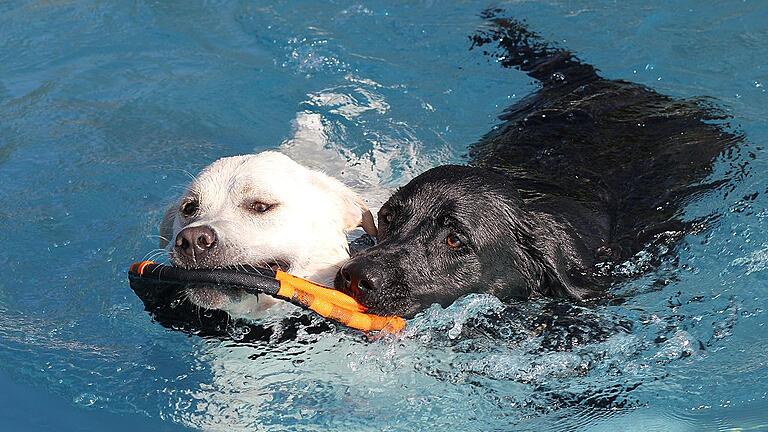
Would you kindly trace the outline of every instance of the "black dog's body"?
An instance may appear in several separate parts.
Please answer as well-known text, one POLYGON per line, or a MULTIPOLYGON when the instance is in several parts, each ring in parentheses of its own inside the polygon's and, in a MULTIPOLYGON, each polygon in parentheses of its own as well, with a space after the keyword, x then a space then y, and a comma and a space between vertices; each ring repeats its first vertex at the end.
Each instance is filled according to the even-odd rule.
POLYGON ((447 305, 466 293, 489 292, 503 299, 548 296, 581 299, 602 293, 615 279, 605 268, 630 258, 664 232, 677 239, 690 228, 679 219, 682 206, 694 195, 719 185, 715 182, 706 183, 716 157, 740 139, 709 121, 724 117, 698 101, 672 99, 636 83, 601 78, 593 67, 579 62, 570 52, 547 45, 517 21, 490 17, 491 28, 472 37, 473 48, 497 42, 500 51, 495 54, 503 66, 518 68, 543 83, 541 90, 510 107, 501 118, 504 122, 470 148, 470 166, 441 166, 425 172, 395 193, 379 212, 379 244, 350 260, 337 277, 337 287, 355 296, 375 313, 411 315, 433 303, 447 305))

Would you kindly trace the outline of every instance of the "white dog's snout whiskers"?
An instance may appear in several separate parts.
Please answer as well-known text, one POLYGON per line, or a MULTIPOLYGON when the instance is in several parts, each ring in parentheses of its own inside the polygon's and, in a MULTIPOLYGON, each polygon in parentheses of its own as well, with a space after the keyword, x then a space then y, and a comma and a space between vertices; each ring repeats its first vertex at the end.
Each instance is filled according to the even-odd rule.
POLYGON ((169 252, 165 249, 161 249, 159 248, 150 251, 146 253, 142 259, 142 261, 157 261, 160 257, 167 256, 169 252))

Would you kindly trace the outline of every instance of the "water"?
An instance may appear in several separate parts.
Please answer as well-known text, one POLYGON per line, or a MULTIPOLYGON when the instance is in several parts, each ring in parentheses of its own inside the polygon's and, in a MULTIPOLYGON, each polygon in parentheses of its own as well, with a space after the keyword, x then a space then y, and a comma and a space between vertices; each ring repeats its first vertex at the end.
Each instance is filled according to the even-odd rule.
MULTIPOLYGON (((379 203, 390 190, 433 164, 462 161, 467 145, 489 130, 504 107, 537 88, 524 74, 504 69, 469 49, 468 37, 482 22, 478 15, 487 3, 393 2, 88 2, 0 2, 0 269, 0 424, 3 430, 133 430, 238 429, 303 430, 696 430, 768 430, 768 350, 765 345, 768 269, 768 170, 766 152, 768 105, 768 4, 756 1, 703 4, 699 2, 523 1, 499 4, 512 16, 526 19, 532 29, 573 49, 611 78, 632 80, 677 97, 710 96, 733 117, 729 127, 746 135, 743 156, 749 174, 730 195, 712 194, 688 205, 686 218, 716 211, 724 215, 709 232, 687 238, 678 251, 679 260, 615 290, 640 293, 624 304, 585 310, 541 302, 513 305, 517 319, 493 320, 503 306, 491 298, 474 295, 445 310, 432 308, 412 321, 404 337, 369 342, 355 332, 341 330, 320 336, 300 333, 295 341, 278 344, 208 340, 165 329, 150 320, 126 283, 126 266, 156 246, 156 227, 164 208, 194 172, 218 157, 279 147, 308 164, 325 167, 379 203), (542 316, 565 320, 578 315, 574 341, 545 328, 534 331, 524 325, 542 316)), ((641 256, 625 270, 644 264, 641 256)))

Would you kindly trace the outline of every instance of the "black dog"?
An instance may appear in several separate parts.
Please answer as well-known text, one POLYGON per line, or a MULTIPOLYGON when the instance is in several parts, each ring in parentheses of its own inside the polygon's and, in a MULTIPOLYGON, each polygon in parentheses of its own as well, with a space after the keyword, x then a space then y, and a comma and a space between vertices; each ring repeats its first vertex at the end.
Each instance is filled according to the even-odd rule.
POLYGON ((485 14, 491 27, 471 37, 473 48, 498 42, 497 60, 504 66, 520 69, 541 82, 542 89, 511 107, 500 117, 504 122, 470 148, 470 166, 442 166, 427 171, 397 191, 379 211, 379 243, 348 261, 336 276, 336 287, 358 299, 375 313, 410 316, 434 303, 446 306, 467 293, 491 293, 502 299, 548 296, 581 300, 602 295, 617 276, 610 271, 611 265, 622 263, 655 241, 676 242, 695 225, 680 221, 681 207, 694 196, 724 184, 708 180, 715 158, 740 140, 710 121, 725 117, 701 101, 672 99, 637 83, 601 78, 594 67, 581 62, 568 51, 550 46, 516 20, 493 17, 496 11, 485 14))

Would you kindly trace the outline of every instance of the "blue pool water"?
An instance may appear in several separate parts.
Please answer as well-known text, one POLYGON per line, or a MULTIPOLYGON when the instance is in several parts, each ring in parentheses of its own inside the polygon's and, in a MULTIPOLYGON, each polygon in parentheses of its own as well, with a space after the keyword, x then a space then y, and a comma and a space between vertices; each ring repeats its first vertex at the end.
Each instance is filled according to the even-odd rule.
MULTIPOLYGON (((765 145, 768 135, 768 4, 762 1, 706 2, 548 0, 493 3, 599 68, 606 77, 638 82, 675 97, 711 96, 731 117, 729 128, 746 136, 743 155, 748 174, 731 194, 713 193, 689 204, 685 217, 722 213, 712 230, 685 240, 676 263, 615 289, 641 292, 620 306, 602 306, 582 314, 599 322, 631 322, 631 330, 566 350, 547 348, 538 337, 515 338, 515 343, 459 336, 467 320, 501 305, 483 295, 464 299, 447 310, 433 308, 413 320, 402 339, 366 342, 353 332, 302 336, 287 344, 245 345, 190 336, 154 324, 126 283, 126 266, 156 247, 156 227, 165 206, 196 171, 218 157, 281 147, 307 164, 325 165, 376 200, 423 169, 444 162, 462 162, 466 147, 490 129, 505 106, 537 89, 523 73, 503 69, 467 47, 487 2, 186 2, 98 2, 72 1, 0 1, 0 402, 0 430, 406 430, 768 430, 768 197, 768 168, 765 145), (650 286, 658 277, 667 280, 662 288, 650 286)), ((535 316, 542 303, 521 304, 521 316, 535 316)), ((496 329, 502 335, 520 334, 513 322, 496 329)), ((640 256, 625 271, 644 264, 640 256)))

